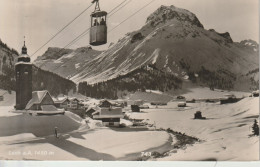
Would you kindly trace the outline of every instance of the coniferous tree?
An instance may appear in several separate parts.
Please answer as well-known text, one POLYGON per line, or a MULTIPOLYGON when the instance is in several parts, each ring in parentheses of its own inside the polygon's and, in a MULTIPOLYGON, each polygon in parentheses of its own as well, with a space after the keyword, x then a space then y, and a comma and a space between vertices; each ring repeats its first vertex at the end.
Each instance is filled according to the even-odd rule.
POLYGON ((259 126, 257 121, 255 118, 254 123, 252 127, 252 131, 254 135, 259 136, 259 126))

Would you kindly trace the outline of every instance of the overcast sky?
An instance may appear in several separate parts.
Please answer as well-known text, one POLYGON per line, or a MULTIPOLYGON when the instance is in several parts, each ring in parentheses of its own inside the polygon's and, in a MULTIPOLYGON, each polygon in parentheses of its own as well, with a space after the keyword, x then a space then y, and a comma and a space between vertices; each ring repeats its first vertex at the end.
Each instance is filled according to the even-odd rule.
MULTIPOLYGON (((23 42, 23 36, 25 35, 29 55, 33 53, 49 39, 59 30, 87 7, 90 5, 92 0, 0 0, 0 39, 8 45, 20 52, 23 42)), ((174 5, 177 7, 187 9, 196 15, 206 29, 212 28, 219 32, 229 32, 234 41, 240 41, 246 39, 252 39, 258 42, 259 38, 259 14, 258 12, 259 4, 258 0, 155 0, 152 4, 108 34, 108 43, 115 42, 127 33, 138 29, 144 25, 146 17, 162 5, 174 5)), ((39 51, 33 59, 45 52, 48 47, 64 47, 66 45, 90 26, 90 13, 94 10, 93 6, 53 40, 45 47, 39 51)), ((108 28, 111 29, 146 4, 153 0, 131 0, 130 3, 108 19, 108 28)), ((100 0, 101 9, 108 12, 125 0, 100 0)), ((70 48, 75 48, 89 45, 89 33, 70 48)), ((93 48, 99 50, 106 49, 108 45, 93 48)))

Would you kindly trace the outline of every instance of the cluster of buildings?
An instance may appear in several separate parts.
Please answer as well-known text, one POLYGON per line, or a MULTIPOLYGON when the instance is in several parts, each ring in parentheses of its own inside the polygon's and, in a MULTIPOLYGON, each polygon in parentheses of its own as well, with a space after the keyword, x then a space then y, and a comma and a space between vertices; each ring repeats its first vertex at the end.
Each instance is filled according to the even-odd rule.
POLYGON ((65 110, 74 111, 81 111, 92 119, 101 120, 105 126, 119 126, 120 120, 124 116, 123 112, 123 108, 128 105, 135 106, 133 110, 140 111, 139 107, 143 104, 142 100, 133 101, 129 100, 127 101, 119 100, 115 101, 101 100, 102 101, 96 100, 95 103, 90 103, 91 99, 86 100, 82 100, 75 97, 74 98, 66 97, 68 96, 54 98, 47 90, 36 91, 32 91, 32 63, 30 62, 30 58, 27 54, 27 49, 24 41, 24 46, 22 47, 22 51, 15 66, 16 84, 16 110, 28 110, 32 113, 38 113, 46 115, 52 115, 59 114, 62 110, 64 115, 65 110))
POLYGON ((51 94, 46 90, 36 91, 32 91, 32 64, 30 60, 30 58, 27 53, 27 49, 24 41, 24 45, 22 48, 22 52, 18 59, 17 63, 15 64, 16 90, 16 104, 15 106, 16 110, 27 110, 40 111, 53 112, 58 111, 59 108, 66 109, 64 110, 71 109, 83 109, 84 105, 76 98, 70 98, 66 97, 59 99, 52 98, 51 94))
POLYGON ((33 112, 42 114, 47 115, 59 114, 62 108, 63 114, 67 110, 81 110, 89 116, 94 119, 101 120, 104 125, 114 126, 118 126, 120 122, 120 118, 123 118, 123 114, 122 109, 125 104, 123 103, 116 103, 110 102, 106 100, 101 101, 99 104, 94 104, 95 107, 91 106, 92 105, 85 104, 85 101, 75 98, 63 97, 53 98, 47 90, 37 91, 32 91, 32 63, 30 62, 30 58, 27 53, 27 49, 24 41, 24 45, 22 48, 22 52, 18 59, 18 60, 15 66, 16 84, 16 107, 15 105, 16 110, 28 110, 33 112))

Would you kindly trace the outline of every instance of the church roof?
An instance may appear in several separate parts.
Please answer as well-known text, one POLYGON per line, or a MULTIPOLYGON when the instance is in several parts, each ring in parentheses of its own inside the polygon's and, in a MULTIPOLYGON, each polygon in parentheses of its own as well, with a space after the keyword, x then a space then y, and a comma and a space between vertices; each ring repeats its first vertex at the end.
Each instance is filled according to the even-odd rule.
POLYGON ((32 92, 32 98, 28 103, 26 106, 27 111, 29 109, 30 109, 33 104, 40 104, 44 98, 47 94, 50 96, 49 92, 46 90, 42 91, 36 91, 32 92))
POLYGON ((22 47, 22 51, 20 56, 18 58, 18 62, 30 62, 30 57, 27 53, 27 48, 25 44, 25 40, 24 42, 24 46, 22 47))

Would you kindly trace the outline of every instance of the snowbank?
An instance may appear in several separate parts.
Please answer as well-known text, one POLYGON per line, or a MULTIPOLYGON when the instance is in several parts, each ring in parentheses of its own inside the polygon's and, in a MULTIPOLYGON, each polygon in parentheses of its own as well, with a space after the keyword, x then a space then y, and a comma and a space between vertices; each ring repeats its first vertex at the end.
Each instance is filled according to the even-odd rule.
POLYGON ((0 137, 5 136, 11 136, 20 134, 25 133, 31 133, 36 136, 44 136, 53 135, 54 133, 54 127, 58 127, 58 131, 61 133, 64 133, 72 131, 78 129, 81 125, 80 121, 76 121, 70 117, 66 115, 62 115, 42 116, 31 116, 27 114, 21 114, 17 115, 10 116, 4 116, 0 117, 0 137))

